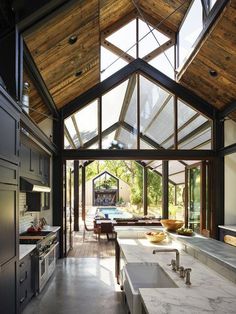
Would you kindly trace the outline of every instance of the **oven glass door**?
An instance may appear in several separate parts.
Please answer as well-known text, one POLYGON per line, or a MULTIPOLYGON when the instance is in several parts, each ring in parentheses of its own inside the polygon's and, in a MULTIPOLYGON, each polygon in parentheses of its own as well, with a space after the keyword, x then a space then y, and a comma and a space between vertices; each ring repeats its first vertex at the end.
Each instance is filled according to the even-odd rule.
POLYGON ((45 257, 43 256, 41 256, 39 260, 39 291, 41 291, 41 290, 45 284, 47 280, 48 276, 47 265, 47 261, 45 257))

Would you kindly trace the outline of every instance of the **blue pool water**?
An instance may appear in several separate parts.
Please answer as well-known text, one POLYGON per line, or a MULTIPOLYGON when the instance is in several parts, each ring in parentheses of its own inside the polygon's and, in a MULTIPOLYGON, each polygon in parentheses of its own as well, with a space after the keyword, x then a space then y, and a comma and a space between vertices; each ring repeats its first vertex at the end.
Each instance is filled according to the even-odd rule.
POLYGON ((101 212, 110 219, 123 218, 130 218, 133 216, 130 213, 124 212, 115 207, 104 207, 100 208, 97 208, 97 211, 100 212, 101 212))

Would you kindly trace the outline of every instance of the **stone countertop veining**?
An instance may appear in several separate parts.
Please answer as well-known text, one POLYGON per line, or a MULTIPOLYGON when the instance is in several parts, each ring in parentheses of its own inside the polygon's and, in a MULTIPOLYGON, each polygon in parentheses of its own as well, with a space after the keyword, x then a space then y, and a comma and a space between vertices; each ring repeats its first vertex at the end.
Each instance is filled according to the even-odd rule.
POLYGON ((230 230, 231 231, 235 231, 236 233, 236 225, 219 225, 218 227, 222 229, 230 230))
POLYGON ((168 244, 168 240, 158 244, 153 244, 145 239, 118 239, 118 242, 124 255, 124 257, 127 263, 158 263, 173 280, 177 284, 179 288, 145 288, 139 289, 142 301, 148 314, 164 313, 168 314, 187 313, 195 314, 202 313, 236 313, 236 285, 223 277, 193 257, 181 250, 181 244, 176 241, 168 244), (191 277, 192 286, 185 285, 184 279, 180 278, 178 274, 172 271, 170 266, 166 265, 175 257, 175 252, 168 252, 152 254, 153 249, 163 247, 174 247, 180 249, 180 265, 192 268, 191 277))
POLYGON ((58 226, 53 226, 45 225, 43 229, 42 228, 42 232, 45 231, 49 231, 56 232, 62 227, 58 226))
POLYGON ((21 260, 22 259, 36 248, 36 245, 28 244, 20 244, 19 247, 19 260, 21 260))

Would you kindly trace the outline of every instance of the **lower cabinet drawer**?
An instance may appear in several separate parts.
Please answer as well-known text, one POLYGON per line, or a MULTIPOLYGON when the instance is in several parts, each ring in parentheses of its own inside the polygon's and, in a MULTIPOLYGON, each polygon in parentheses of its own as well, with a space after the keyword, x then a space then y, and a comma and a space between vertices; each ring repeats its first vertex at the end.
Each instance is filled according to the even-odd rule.
POLYGON ((34 282, 33 284, 34 275, 32 271, 31 253, 26 256, 19 263, 19 279, 18 283, 19 287, 19 295, 18 302, 20 310, 21 313, 33 296, 35 292, 34 289, 34 282))

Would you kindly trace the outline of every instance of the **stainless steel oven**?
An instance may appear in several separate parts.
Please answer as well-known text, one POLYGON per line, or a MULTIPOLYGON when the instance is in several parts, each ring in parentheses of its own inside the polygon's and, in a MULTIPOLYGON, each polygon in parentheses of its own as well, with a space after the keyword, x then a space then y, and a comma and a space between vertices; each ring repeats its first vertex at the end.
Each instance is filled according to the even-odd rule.
POLYGON ((46 283, 53 273, 55 269, 56 265, 56 250, 59 243, 55 243, 46 251, 39 255, 39 292, 42 290, 46 283))

